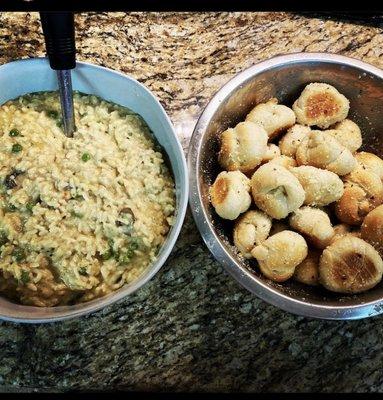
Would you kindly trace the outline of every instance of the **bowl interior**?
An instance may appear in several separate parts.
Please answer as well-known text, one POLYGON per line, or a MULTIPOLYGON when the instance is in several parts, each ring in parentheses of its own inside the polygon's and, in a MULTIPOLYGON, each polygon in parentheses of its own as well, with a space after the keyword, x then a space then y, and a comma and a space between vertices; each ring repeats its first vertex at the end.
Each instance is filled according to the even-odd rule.
MULTIPOLYGON (((158 255, 156 262, 137 280, 104 297, 85 303, 70 306, 50 307, 42 308, 15 304, 0 296, 0 318, 25 322, 44 322, 78 316, 99 309, 120 299, 136 290, 151 278, 160 268, 168 256, 178 236, 186 211, 188 191, 188 184, 186 163, 182 148, 175 134, 171 123, 159 101, 142 84, 127 76, 112 70, 90 64, 78 62, 76 68, 72 72, 73 89, 89 94, 93 94, 131 109, 142 116, 149 126, 155 137, 166 153, 165 157, 170 165, 174 177, 176 188, 176 216, 175 221, 158 255)), ((50 68, 47 58, 20 60, 0 66, 0 105, 7 101, 27 93, 42 91, 58 90, 56 74, 50 68)))
MULTIPOLYGON (((211 223, 220 244, 234 261, 229 268, 236 268, 235 263, 245 271, 250 272, 252 281, 244 285, 257 294, 259 290, 259 283, 286 297, 319 306, 349 307, 383 299, 383 282, 371 290, 358 295, 344 296, 332 293, 320 287, 310 287, 290 280, 281 284, 274 283, 266 278, 259 272, 255 261, 248 261, 239 256, 232 243, 232 222, 222 220, 214 211, 208 199, 208 189, 221 169, 217 162, 217 154, 219 147, 219 134, 226 129, 234 126, 245 118, 246 114, 258 103, 266 101, 273 97, 278 98, 279 102, 289 106, 298 98, 305 85, 311 82, 325 82, 334 86, 350 100, 350 118, 360 126, 363 136, 363 149, 383 157, 383 142, 381 134, 383 130, 383 119, 381 115, 383 100, 383 79, 356 66, 321 60, 301 60, 297 58, 281 65, 274 65, 257 72, 237 85, 232 84, 232 89, 224 98, 220 98, 219 103, 203 131, 199 151, 199 161, 197 167, 198 185, 204 211, 211 223)), ((241 274, 235 274, 237 278, 241 279, 241 274)))

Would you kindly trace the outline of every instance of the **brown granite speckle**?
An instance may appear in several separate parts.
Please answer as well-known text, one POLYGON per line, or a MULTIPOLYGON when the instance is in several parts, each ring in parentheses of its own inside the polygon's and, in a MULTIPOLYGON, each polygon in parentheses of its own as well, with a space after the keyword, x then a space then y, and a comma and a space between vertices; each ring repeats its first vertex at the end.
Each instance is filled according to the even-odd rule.
MULTIPOLYGON (((346 391, 382 391, 383 334, 381 317, 351 322, 318 321, 291 315, 261 301, 226 275, 202 242, 189 212, 181 235, 167 263, 149 283, 125 300, 87 317, 49 325, 24 325, 0 322, 0 391, 44 391, 78 389, 104 389, 192 391, 346 391)), ((214 93, 236 73, 257 62, 278 54, 302 51, 324 51, 342 54, 362 59, 378 67, 383 67, 383 35, 381 27, 273 12, 267 13, 90 13, 76 15, 78 59, 106 66, 131 75, 146 85, 157 95, 172 119, 185 150, 198 115, 214 93)), ((16 59, 45 55, 37 13, 2 13, 0 17, 0 64, 16 59)))

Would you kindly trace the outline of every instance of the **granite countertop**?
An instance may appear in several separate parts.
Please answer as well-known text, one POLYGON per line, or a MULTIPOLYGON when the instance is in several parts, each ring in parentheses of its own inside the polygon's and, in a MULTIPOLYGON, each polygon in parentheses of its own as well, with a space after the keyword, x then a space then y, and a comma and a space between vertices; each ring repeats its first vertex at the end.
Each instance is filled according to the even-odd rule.
MULTIPOLYGON (((383 391, 383 317, 347 322, 313 320, 289 314, 258 299, 226 274, 204 246, 189 211, 179 239, 166 264, 148 284, 123 301, 86 317, 47 325, 28 325, 0 322, 0 391, 41 390, 49 391, 101 389, 188 391, 383 391)), ((78 59, 106 66, 131 75, 149 87, 159 98, 172 119, 185 151, 197 117, 212 95, 234 74, 258 61, 281 53, 303 51, 327 51, 356 57, 383 68, 383 33, 380 24, 365 25, 361 23, 314 18, 294 14, 273 13, 131 13, 80 14, 76 16, 78 59)), ((16 59, 44 55, 43 41, 37 13, 2 13, 0 17, 0 64, 16 59)))

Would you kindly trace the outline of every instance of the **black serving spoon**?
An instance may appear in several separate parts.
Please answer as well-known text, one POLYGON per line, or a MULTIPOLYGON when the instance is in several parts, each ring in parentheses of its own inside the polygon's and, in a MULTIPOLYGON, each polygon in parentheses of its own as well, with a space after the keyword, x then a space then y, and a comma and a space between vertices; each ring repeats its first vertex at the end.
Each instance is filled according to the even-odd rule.
POLYGON ((73 104, 73 96, 71 76, 71 69, 75 69, 76 63, 75 32, 74 27, 74 14, 71 12, 40 12, 40 16, 46 45, 46 49, 51 68, 57 71, 58 82, 63 122, 64 132, 67 137, 73 137, 73 133, 75 129, 74 111, 73 104))

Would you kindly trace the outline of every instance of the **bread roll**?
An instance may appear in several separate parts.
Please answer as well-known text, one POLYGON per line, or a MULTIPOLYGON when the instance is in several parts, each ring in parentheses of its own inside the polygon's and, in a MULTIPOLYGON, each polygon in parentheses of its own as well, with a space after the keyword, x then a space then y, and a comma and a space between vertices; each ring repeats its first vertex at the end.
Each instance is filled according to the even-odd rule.
POLYGON ((361 226, 361 238, 369 243, 378 251, 381 256, 383 256, 383 205, 381 205, 376 208, 368 213, 365 218, 361 226))
POLYGON ((337 202, 335 206, 335 212, 338 219, 343 222, 352 225, 360 225, 367 214, 379 205, 383 203, 383 186, 382 182, 377 175, 370 171, 365 170, 359 167, 357 168, 344 178, 344 192, 342 196, 337 202))
POLYGON ((269 162, 271 163, 280 165, 288 169, 296 166, 296 162, 294 158, 283 155, 281 155, 271 159, 269 162))
POLYGON ((295 120, 296 118, 294 112, 288 107, 284 105, 279 105, 277 98, 271 98, 268 102, 259 104, 253 108, 247 116, 246 120, 256 123, 264 127, 267 132, 270 139, 274 138, 279 134, 295 124, 295 120))
POLYGON ((337 123, 330 129, 325 132, 329 133, 336 138, 342 145, 349 149, 352 154, 361 147, 362 143, 362 137, 360 129, 357 124, 352 121, 348 119, 342 121, 337 123))
POLYGON ((271 160, 280 156, 281 155, 280 150, 278 146, 272 143, 267 145, 267 149, 263 157, 262 162, 265 163, 271 160))
POLYGON ((277 282, 281 282, 290 278, 294 273, 295 267, 299 264, 306 258, 308 250, 306 242, 302 236, 295 232, 287 230, 285 230, 270 237, 260 245, 256 246, 251 253, 253 257, 257 259, 261 272, 268 278, 277 282))
POLYGON ((334 87, 325 83, 310 83, 305 87, 300 96, 293 104, 293 110, 295 113, 299 124, 311 126, 317 126, 323 129, 325 129, 334 124, 343 120, 347 117, 349 110, 349 100, 334 87))
POLYGON ((324 250, 320 258, 319 269, 319 279, 321 284, 326 288, 331 291, 342 293, 357 293, 365 291, 372 288, 381 281, 383 269, 383 262, 377 251, 370 244, 363 240, 350 235, 346 235, 333 243, 324 250))
POLYGON ((251 203, 251 197, 249 193, 250 189, 250 181, 244 174, 239 171, 233 171, 229 172, 223 171, 217 177, 214 183, 209 190, 212 205, 219 216, 224 219, 235 220, 238 216, 249 208, 251 203))
POLYGON ((279 142, 279 147, 282 154, 289 157, 295 157, 296 151, 301 142, 306 135, 311 131, 310 127, 302 125, 296 124, 288 129, 287 133, 283 136, 279 142))
POLYGON ((328 215, 322 210, 313 207, 303 206, 292 214, 289 219, 290 226, 301 234, 316 247, 323 250, 331 241, 335 233, 328 215))
POLYGON ((350 151, 342 145, 331 135, 323 131, 319 131, 313 130, 303 139, 297 150, 296 155, 297 165, 310 165, 315 167, 329 170, 341 176, 349 173, 356 167, 357 163, 350 151))
POLYGON ((297 178, 305 191, 305 199, 304 204, 308 205, 325 206, 340 199, 343 194, 344 189, 342 180, 340 179, 338 175, 330 171, 325 170, 310 166, 298 166, 300 167, 291 168, 290 170, 297 178))
POLYGON ((299 282, 309 285, 314 286, 318 285, 319 271, 319 261, 321 253, 320 251, 313 249, 309 249, 307 257, 297 266, 295 270, 293 275, 293 279, 299 282))
POLYGON ((235 224, 233 234, 234 244, 245 258, 252 258, 251 251, 256 245, 261 244, 268 237, 272 224, 271 218, 263 212, 256 210, 249 210, 238 219, 235 224))
POLYGON ((379 177, 383 182, 383 161, 381 158, 374 154, 369 152, 359 152, 355 154, 355 157, 358 163, 362 168, 372 172, 379 176, 379 177))
POLYGON ((305 193, 301 185, 296 177, 284 167, 269 162, 258 168, 254 173, 251 179, 251 188, 254 201, 258 208, 259 208, 270 216, 277 219, 285 218, 289 213, 298 209, 304 203, 305 193))
POLYGON ((238 170, 245 173, 254 170, 261 162, 266 152, 267 148, 268 135, 262 127, 249 121, 238 123, 234 128, 230 128, 223 132, 221 136, 221 145, 218 157, 219 162, 222 168, 229 171, 238 170))

